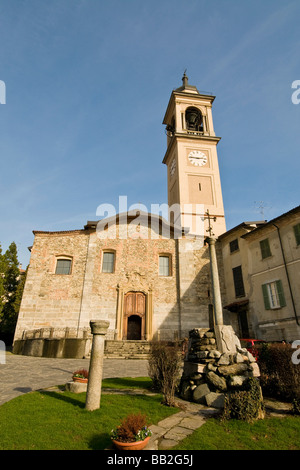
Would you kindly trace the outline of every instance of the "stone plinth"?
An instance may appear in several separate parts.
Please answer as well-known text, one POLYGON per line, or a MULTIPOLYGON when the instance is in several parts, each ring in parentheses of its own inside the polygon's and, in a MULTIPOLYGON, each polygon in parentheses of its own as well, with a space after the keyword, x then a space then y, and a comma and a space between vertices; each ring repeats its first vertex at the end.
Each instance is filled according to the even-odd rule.
POLYGON ((180 395, 184 399, 216 408, 223 408, 226 393, 241 390, 249 377, 259 377, 259 369, 254 357, 245 349, 240 347, 240 343, 231 326, 220 325, 211 330, 202 328, 191 330, 189 334, 189 349, 187 359, 184 364, 184 368, 180 386, 180 395))
POLYGON ((231 325, 215 325, 214 330, 216 341, 218 351, 222 353, 236 353, 237 347, 241 348, 240 342, 233 329, 231 325))
POLYGON ((82 393, 87 391, 87 383, 83 383, 71 381, 65 384, 65 389, 73 393, 82 393))

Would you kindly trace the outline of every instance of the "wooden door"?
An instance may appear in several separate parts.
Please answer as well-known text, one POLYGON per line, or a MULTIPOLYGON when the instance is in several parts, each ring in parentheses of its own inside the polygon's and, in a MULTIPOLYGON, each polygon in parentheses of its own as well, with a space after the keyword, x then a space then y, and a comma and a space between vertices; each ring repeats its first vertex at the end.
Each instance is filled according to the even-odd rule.
POLYGON ((124 308, 123 336, 123 339, 132 340, 141 340, 145 338, 145 325, 146 303, 146 297, 144 293, 138 292, 130 292, 125 295, 124 308))
POLYGON ((141 328, 142 320, 140 316, 138 315, 132 315, 128 317, 127 326, 127 340, 141 340, 141 328))

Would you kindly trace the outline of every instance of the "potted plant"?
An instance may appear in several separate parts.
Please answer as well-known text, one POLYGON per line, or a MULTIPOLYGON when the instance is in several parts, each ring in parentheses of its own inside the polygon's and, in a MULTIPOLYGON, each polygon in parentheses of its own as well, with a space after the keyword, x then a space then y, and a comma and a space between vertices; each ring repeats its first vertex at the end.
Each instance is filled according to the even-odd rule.
POLYGON ((87 383, 88 381, 88 375, 89 375, 87 370, 85 369, 79 369, 74 372, 72 378, 74 382, 87 383))
POLYGON ((151 430, 148 427, 146 421, 146 415, 138 414, 130 414, 122 420, 120 425, 115 429, 111 430, 111 438, 115 446, 119 450, 142 450, 146 446, 149 441, 152 434, 151 430))

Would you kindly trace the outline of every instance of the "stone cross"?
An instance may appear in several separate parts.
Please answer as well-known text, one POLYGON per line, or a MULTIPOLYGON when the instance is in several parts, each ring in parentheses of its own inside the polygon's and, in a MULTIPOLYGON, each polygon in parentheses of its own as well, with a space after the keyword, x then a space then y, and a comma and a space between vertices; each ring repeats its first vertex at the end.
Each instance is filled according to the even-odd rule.
POLYGON ((85 408, 91 411, 100 408, 101 394, 102 383, 103 367, 104 346, 105 336, 110 323, 109 321, 90 321, 90 325, 93 336, 91 355, 90 362, 89 372, 89 376, 85 408))

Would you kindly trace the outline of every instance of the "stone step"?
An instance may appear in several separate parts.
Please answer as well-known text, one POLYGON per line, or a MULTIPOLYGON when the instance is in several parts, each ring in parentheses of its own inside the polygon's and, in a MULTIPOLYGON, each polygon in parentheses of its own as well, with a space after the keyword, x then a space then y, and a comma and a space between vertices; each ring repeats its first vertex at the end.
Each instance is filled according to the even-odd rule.
POLYGON ((104 358, 117 358, 140 359, 148 359, 148 357, 150 346, 150 342, 143 340, 138 341, 126 340, 119 341, 111 340, 105 340, 104 358))

